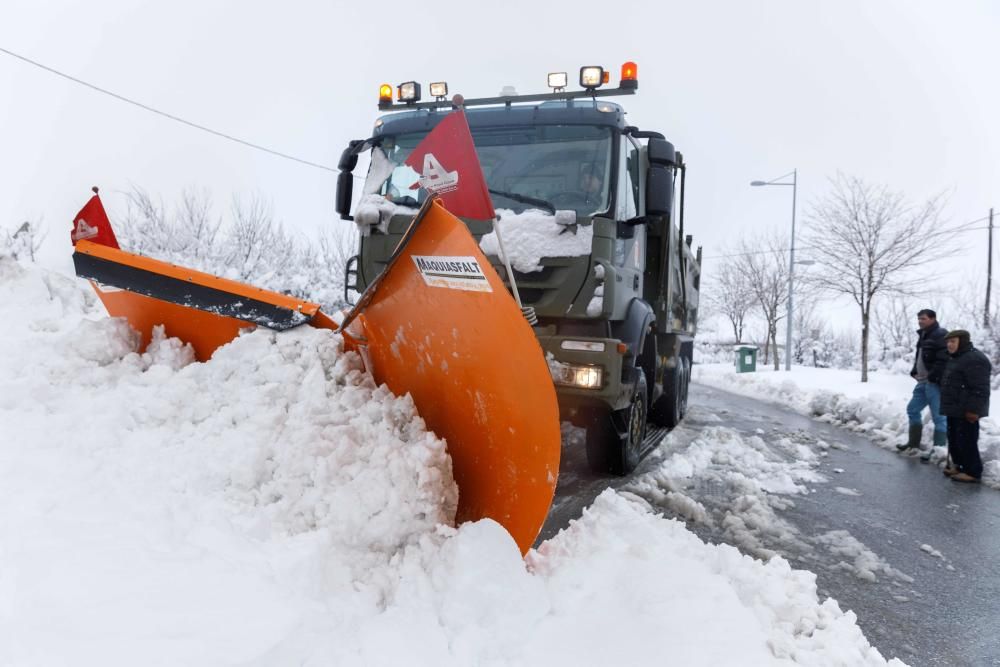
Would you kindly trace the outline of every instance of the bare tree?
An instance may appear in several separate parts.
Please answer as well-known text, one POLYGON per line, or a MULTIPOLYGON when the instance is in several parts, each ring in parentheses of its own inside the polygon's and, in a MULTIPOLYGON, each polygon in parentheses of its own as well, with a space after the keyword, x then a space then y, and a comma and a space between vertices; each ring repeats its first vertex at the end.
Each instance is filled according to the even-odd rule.
POLYGON ((777 342, 778 323, 786 316, 785 306, 787 302, 788 286, 787 240, 779 234, 772 232, 750 241, 744 240, 741 245, 741 254, 738 266, 738 270, 752 294, 760 313, 766 325, 765 364, 767 363, 767 342, 774 351, 773 361, 775 370, 779 370, 779 358, 777 342))
POLYGON ((141 188, 135 186, 125 194, 127 213, 116 220, 116 229, 124 249, 207 272, 247 282, 263 288, 318 302, 329 308, 345 305, 343 286, 345 265, 356 250, 357 239, 355 226, 351 225, 327 227, 316 240, 288 232, 274 217, 272 204, 259 193, 233 198, 228 217, 215 215, 211 194, 205 189, 187 189, 175 206, 169 208, 141 188))
POLYGON ((178 238, 184 240, 184 246, 177 249, 188 255, 200 258, 208 256, 214 248, 219 231, 222 225, 221 217, 213 218, 211 196, 207 189, 188 189, 183 192, 182 197, 175 216, 175 223, 178 230, 178 238))
POLYGON ((810 364, 814 366, 818 366, 818 359, 816 347, 817 341, 824 327, 816 314, 816 301, 810 298, 804 293, 795 293, 796 303, 793 316, 793 330, 794 334, 792 356, 793 362, 801 365, 810 364))
POLYGON ((155 201, 149 193, 140 187, 134 186, 125 194, 126 202, 126 213, 122 219, 113 223, 124 249, 134 253, 147 255, 159 253, 166 249, 172 252, 176 250, 175 238, 172 228, 169 224, 166 209, 162 201, 155 201))
POLYGON ((839 174, 832 181, 833 192, 812 206, 807 218, 803 245, 810 248, 810 254, 820 265, 810 279, 824 291, 848 296, 859 306, 862 322, 861 351, 861 382, 868 382, 869 336, 873 301, 878 294, 910 294, 924 281, 919 268, 948 254, 948 231, 941 227, 941 197, 937 196, 920 205, 908 204, 901 193, 892 192, 884 186, 873 186, 858 178, 839 174))
POLYGON ((16 259, 35 261, 37 252, 40 248, 47 234, 42 232, 39 224, 25 221, 13 233, 3 230, 0 239, 0 250, 16 259))
POLYGON ((706 296, 711 308, 725 317, 731 325, 736 345, 742 343, 747 316, 749 312, 756 302, 755 295, 749 284, 740 270, 738 258, 728 258, 719 265, 709 286, 706 296))
POLYGON ((347 231, 340 229, 334 229, 320 237, 318 247, 318 262, 329 272, 339 276, 343 274, 350 259, 357 251, 357 234, 354 228, 347 231))
POLYGON ((879 360, 884 362, 894 360, 913 347, 915 329, 913 323, 917 311, 911 306, 911 302, 906 296, 898 294, 891 294, 887 300, 881 301, 875 309, 873 321, 873 327, 880 348, 879 353, 879 360))
MULTIPOLYGON (((958 327, 969 330, 976 347, 985 353, 992 361, 994 377, 1000 372, 1000 304, 994 303, 989 312, 985 312, 985 303, 980 300, 983 293, 985 281, 977 274, 966 274, 956 282, 955 288, 950 293, 951 311, 957 319, 958 327)), ((955 325, 953 320, 948 324, 955 325)))
POLYGON ((254 276, 258 276, 265 271, 276 273, 283 271, 295 255, 295 243, 285 232, 281 224, 274 221, 271 204, 260 195, 255 193, 246 200, 234 195, 231 210, 233 222, 230 232, 231 252, 228 262, 230 266, 236 267, 242 280, 246 280, 254 276))

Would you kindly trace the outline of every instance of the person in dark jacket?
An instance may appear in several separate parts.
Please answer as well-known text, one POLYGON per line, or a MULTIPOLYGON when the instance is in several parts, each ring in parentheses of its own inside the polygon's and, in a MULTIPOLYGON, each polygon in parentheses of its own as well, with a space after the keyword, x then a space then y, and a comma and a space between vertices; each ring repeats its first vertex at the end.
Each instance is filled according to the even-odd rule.
POLYGON ((968 332, 964 330, 955 330, 948 333, 945 338, 950 357, 941 380, 941 410, 947 419, 948 447, 952 462, 944 471, 952 480, 962 482, 980 482, 983 466, 978 448, 979 426, 980 419, 988 415, 990 394, 991 364, 987 357, 973 346, 968 332))
MULTIPOLYGON (((923 429, 923 409, 929 407, 934 425, 933 446, 944 448, 947 443, 947 426, 945 417, 940 413, 940 382, 948 357, 944 339, 947 332, 937 321, 935 311, 928 309, 918 311, 917 318, 919 327, 915 358, 911 374, 916 381, 912 396, 907 406, 907 412, 909 423, 909 435, 907 443, 896 446, 901 451, 920 448, 923 429)), ((930 461, 932 449, 928 449, 921 457, 922 462, 930 461)))

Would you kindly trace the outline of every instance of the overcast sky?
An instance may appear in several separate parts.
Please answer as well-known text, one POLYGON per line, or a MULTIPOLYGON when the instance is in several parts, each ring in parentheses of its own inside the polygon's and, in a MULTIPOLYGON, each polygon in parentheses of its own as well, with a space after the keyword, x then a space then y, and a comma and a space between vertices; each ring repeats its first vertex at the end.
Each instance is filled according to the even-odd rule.
MULTIPOLYGON (((987 0, 946 3, 915 0, 652 2, 404 2, 110 1, 4 0, 0 6, 0 47, 193 122, 312 161, 333 166, 348 140, 370 135, 380 82, 448 80, 451 90, 470 97, 489 96, 512 84, 522 94, 544 92, 546 72, 567 70, 572 82, 580 65, 603 64, 617 77, 621 63, 632 59, 639 65, 639 95, 621 100, 633 125, 664 132, 684 154, 689 166, 688 228, 710 259, 748 230, 790 227, 790 188, 749 188, 749 180, 773 178, 798 168, 800 217, 838 170, 898 189, 917 201, 947 191, 947 216, 953 225, 984 216, 991 205, 1000 207, 1000 4, 987 0)), ((345 225, 333 211, 335 175, 225 141, 104 96, 0 53, 0 224, 8 227, 25 220, 42 220, 51 232, 45 258, 56 262, 71 251, 61 243, 71 217, 87 199, 89 186, 99 184, 112 211, 124 209, 121 193, 134 184, 173 202, 185 187, 208 188, 222 213, 233 193, 261 192, 287 226, 313 233, 322 225, 345 225)), ((964 235, 969 251, 946 265, 964 271, 985 266, 985 230, 964 235)))

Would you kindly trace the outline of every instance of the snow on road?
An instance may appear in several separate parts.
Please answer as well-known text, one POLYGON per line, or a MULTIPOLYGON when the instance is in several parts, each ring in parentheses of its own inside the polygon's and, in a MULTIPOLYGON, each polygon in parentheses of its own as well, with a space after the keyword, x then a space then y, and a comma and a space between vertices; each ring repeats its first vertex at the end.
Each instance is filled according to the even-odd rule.
MULTIPOLYGON (((787 406, 825 422, 841 425, 868 436, 876 444, 895 451, 895 445, 904 441, 908 423, 905 409, 915 382, 907 375, 886 370, 869 372, 869 383, 861 383, 859 371, 793 366, 790 372, 761 368, 752 373, 737 373, 731 364, 695 364, 692 377, 697 382, 735 393, 787 406)), ((984 463, 983 484, 1000 489, 1000 426, 992 416, 981 420, 980 450, 984 463)), ((929 446, 933 429, 929 421, 929 411, 925 411, 924 447, 929 446)), ((1000 391, 991 394, 991 415, 1000 415, 1000 391)), ((934 462, 943 467, 945 458, 936 453, 934 462)))
MULTIPOLYGON (((278 335, 261 331, 242 336, 202 365, 176 340, 159 338, 144 355, 135 352, 136 336, 120 321, 106 319, 83 282, 0 258, 0 344, 0 484, 6 499, 0 506, 0 665, 319 665, 456 665, 751 664, 874 665, 886 663, 864 637, 853 614, 818 596, 814 576, 777 556, 762 562, 730 546, 705 544, 678 521, 662 519, 638 494, 605 491, 580 519, 523 559, 509 535, 494 521, 452 526, 456 492, 443 442, 425 429, 410 400, 377 387, 332 332, 305 328, 278 335)), ((803 460, 786 466, 758 441, 740 442, 718 428, 664 473, 694 481, 710 468, 706 462, 721 457, 754 472, 732 480, 746 489, 747 511, 731 531, 753 535, 752 514, 774 512, 760 496, 801 493, 817 477, 808 460, 811 450, 791 440, 779 445, 803 460)), ((677 488, 674 503, 697 516, 699 506, 677 488)))

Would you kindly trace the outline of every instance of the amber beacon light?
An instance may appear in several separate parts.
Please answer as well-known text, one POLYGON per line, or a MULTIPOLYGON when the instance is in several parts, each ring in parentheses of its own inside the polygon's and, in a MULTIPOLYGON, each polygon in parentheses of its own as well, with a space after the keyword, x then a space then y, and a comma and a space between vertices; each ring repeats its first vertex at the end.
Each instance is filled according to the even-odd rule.
POLYGON ((389 84, 381 84, 379 91, 379 104, 392 104, 393 92, 393 87, 389 84))
POLYGON ((623 64, 621 70, 621 88, 637 88, 637 67, 636 63, 630 61, 623 64))

